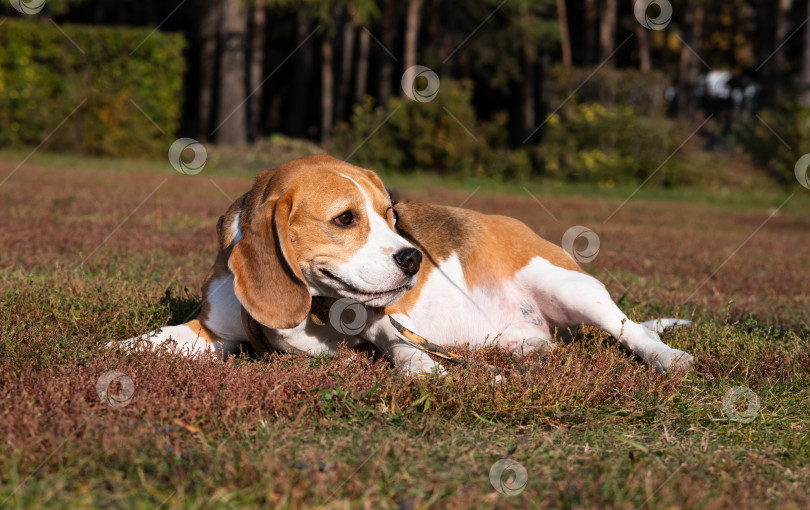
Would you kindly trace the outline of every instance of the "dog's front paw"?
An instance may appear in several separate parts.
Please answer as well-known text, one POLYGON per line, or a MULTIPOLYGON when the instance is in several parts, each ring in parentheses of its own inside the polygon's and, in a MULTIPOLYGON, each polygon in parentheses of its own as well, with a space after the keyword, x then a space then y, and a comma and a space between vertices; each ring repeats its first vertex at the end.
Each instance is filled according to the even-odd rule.
POLYGON ((645 361, 653 367, 658 372, 665 372, 669 371, 676 372, 688 372, 694 369, 694 357, 686 352, 677 349, 667 348, 649 356, 645 361))
POLYGON ((439 363, 430 358, 427 354, 418 351, 410 356, 401 356, 395 361, 398 368, 403 375, 419 377, 430 376, 435 374, 444 377, 447 373, 446 369, 439 363))

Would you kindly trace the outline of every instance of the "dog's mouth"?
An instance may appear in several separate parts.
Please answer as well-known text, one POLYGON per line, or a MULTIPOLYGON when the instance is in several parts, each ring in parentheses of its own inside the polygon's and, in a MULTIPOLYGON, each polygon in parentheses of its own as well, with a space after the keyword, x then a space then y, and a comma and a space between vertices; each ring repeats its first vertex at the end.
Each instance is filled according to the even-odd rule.
POLYGON ((361 289, 355 286, 324 268, 319 268, 321 273, 330 279, 340 284, 343 288, 342 290, 346 291, 360 298, 359 301, 375 301, 381 298, 392 297, 402 292, 409 290, 413 286, 406 284, 404 284, 395 288, 383 291, 369 291, 361 289))

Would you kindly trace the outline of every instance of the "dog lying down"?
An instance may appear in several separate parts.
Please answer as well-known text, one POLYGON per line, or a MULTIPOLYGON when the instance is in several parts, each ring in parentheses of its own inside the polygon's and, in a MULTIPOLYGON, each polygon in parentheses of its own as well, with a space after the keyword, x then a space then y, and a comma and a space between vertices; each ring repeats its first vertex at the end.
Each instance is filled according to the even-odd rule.
POLYGON ((468 342, 472 347, 496 344, 518 359, 533 351, 547 352, 582 324, 599 327, 657 371, 692 369, 693 357, 660 341, 661 329, 689 323, 678 319, 633 323, 612 301, 602 282, 585 273, 565 250, 541 238, 519 220, 464 209, 412 202, 394 204, 377 174, 327 156, 309 156, 259 173, 251 189, 233 203, 219 223, 219 254, 202 288, 203 302, 199 318, 181 325, 165 327, 121 343, 129 347, 142 340, 158 345, 170 340, 184 353, 215 352, 223 356, 237 353, 246 341, 259 355, 276 351, 334 356, 342 342, 355 349, 369 341, 406 374, 417 375, 443 371, 427 352, 468 342), (418 339, 426 339, 438 349, 425 348, 418 339))

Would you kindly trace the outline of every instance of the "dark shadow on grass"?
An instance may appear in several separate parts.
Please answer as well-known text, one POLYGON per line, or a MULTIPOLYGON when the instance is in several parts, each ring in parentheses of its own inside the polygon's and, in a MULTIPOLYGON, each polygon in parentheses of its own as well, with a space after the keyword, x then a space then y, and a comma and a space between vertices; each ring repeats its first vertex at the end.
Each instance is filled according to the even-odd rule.
POLYGON ((198 316, 202 306, 201 300, 195 297, 190 295, 187 288, 183 287, 184 296, 174 296, 171 288, 167 289, 164 296, 160 300, 160 305, 169 308, 171 314, 167 324, 170 326, 182 324, 191 320, 198 316))

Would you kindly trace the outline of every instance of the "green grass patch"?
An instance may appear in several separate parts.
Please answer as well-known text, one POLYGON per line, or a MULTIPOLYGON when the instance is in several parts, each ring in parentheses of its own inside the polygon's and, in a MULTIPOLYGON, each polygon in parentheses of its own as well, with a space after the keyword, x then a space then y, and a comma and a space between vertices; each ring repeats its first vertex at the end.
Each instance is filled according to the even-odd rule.
MULTIPOLYGON (((743 208, 778 207, 792 192, 759 175, 736 155, 696 153, 689 158, 701 166, 728 166, 731 173, 736 171, 732 168, 742 166, 744 176, 725 185, 708 187, 702 186, 665 187, 637 182, 616 183, 609 186, 598 182, 569 182, 561 179, 533 178, 522 180, 505 180, 496 178, 444 176, 425 171, 403 172, 378 171, 387 186, 394 189, 413 190, 436 188, 475 192, 482 190, 503 195, 524 195, 528 192, 535 196, 596 198, 616 201, 617 205, 630 197, 634 200, 698 203, 743 208)), ((259 172, 295 158, 319 152, 316 147, 290 140, 283 142, 269 142, 256 149, 241 149, 237 150, 210 148, 211 158, 199 175, 187 177, 201 179, 216 177, 251 179, 259 172)), ((27 164, 47 167, 92 169, 104 172, 143 173, 178 175, 166 159, 134 159, 99 157, 38 151, 27 160, 27 164)), ((810 208, 810 196, 796 186, 796 193, 783 210, 787 211, 810 208)), ((14 150, 2 149, 0 156, 10 164, 24 160, 29 153, 14 150)))

